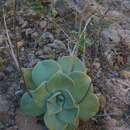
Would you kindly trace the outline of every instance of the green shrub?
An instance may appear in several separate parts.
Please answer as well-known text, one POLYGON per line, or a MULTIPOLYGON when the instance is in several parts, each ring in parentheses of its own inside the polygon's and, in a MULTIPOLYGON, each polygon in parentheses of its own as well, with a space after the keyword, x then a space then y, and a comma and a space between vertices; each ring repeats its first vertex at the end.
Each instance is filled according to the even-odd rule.
POLYGON ((91 82, 91 78, 87 75, 86 74, 86 70, 85 66, 77 57, 73 56, 63 56, 58 62, 51 60, 45 60, 41 62, 40 62, 32 69, 28 68, 24 68, 23 71, 25 79, 26 84, 32 96, 33 97, 29 96, 26 92, 22 97, 21 102, 21 107, 22 111, 28 115, 33 116, 41 116, 42 114, 45 123, 49 130, 75 130, 78 126, 79 120, 81 120, 85 121, 94 116, 98 112, 99 104, 98 100, 96 96, 93 92, 92 84, 91 82))

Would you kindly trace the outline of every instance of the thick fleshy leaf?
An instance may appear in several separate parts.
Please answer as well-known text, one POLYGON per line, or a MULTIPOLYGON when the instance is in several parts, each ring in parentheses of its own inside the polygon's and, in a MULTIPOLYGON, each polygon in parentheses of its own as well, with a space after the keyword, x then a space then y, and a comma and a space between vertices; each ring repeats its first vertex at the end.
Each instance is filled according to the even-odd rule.
POLYGON ((47 88, 49 92, 51 92, 61 90, 68 90, 70 93, 74 91, 74 89, 75 89, 73 80, 70 78, 65 74, 61 72, 57 72, 48 82, 47 88))
POLYGON ((56 62, 52 60, 45 60, 43 61, 38 63, 34 68, 32 72, 32 78, 36 86, 39 86, 42 82, 47 81, 49 80, 51 76, 53 76, 59 69, 60 71, 60 65, 56 62))
POLYGON ((48 94, 48 92, 46 86, 47 88, 46 83, 45 81, 44 83, 42 83, 39 87, 35 89, 34 94, 34 100, 38 107, 42 108, 45 113, 46 108, 45 103, 46 98, 48 94))
POLYGON ((31 89, 32 90, 36 88, 35 84, 32 79, 32 68, 22 68, 22 70, 24 78, 27 88, 27 89, 31 89))
POLYGON ((27 115, 35 116, 39 116, 39 115, 44 113, 46 109, 45 104, 45 99, 48 94, 47 90, 46 89, 46 82, 42 83, 39 87, 32 91, 29 92, 33 95, 32 96, 31 98, 26 92, 22 97, 21 102, 21 109, 24 111, 22 112, 29 114, 27 115))
POLYGON ((79 111, 79 107, 74 100, 70 92, 66 90, 62 92, 62 94, 64 98, 64 102, 62 107, 62 111, 59 113, 57 113, 57 117, 61 120, 67 123, 73 124, 74 125, 75 124, 76 126, 76 121, 78 117, 79 111))
POLYGON ((79 104, 80 108, 79 117, 81 120, 85 121, 94 116, 95 116, 99 109, 99 102, 97 97, 95 96, 97 95, 95 95, 90 92, 83 101, 79 104))
POLYGON ((25 93, 22 97, 20 107, 21 105, 21 109, 26 115, 33 116, 38 116, 42 114, 43 112, 43 108, 40 108, 36 103, 34 100, 35 95, 34 92, 34 91, 29 92, 32 94, 32 97, 27 94, 29 93, 25 93))
POLYGON ((65 56, 63 57, 58 61, 61 66, 62 69, 64 73, 69 74, 70 74, 70 73, 75 71, 86 72, 86 68, 84 64, 80 61, 81 60, 74 56, 65 56))
POLYGON ((67 90, 63 90, 65 91, 57 91, 52 94, 47 100, 47 116, 54 116, 54 114, 57 119, 57 122, 59 119, 59 123, 61 121, 68 124, 72 124, 76 126, 76 123, 78 122, 76 122, 78 118, 79 109, 78 105, 75 104, 73 100, 73 98, 67 90), (69 105, 71 106, 66 106, 69 105))
POLYGON ((74 82, 75 84, 75 88, 73 93, 72 91, 72 94, 75 100, 78 102, 83 98, 86 93, 87 92, 92 91, 91 80, 91 78, 89 76, 82 72, 73 72, 69 75, 74 82))
POLYGON ((54 115, 49 116, 47 112, 44 116, 44 121, 46 125, 49 130, 65 130, 67 128, 67 124, 66 123, 59 120, 58 120, 56 116, 54 115))
POLYGON ((76 108, 71 109, 67 110, 64 110, 64 111, 57 114, 58 119, 63 121, 69 124, 77 125, 76 124, 76 120, 78 116, 78 107, 76 108))
POLYGON ((47 109, 48 115, 53 115, 58 113, 62 111, 63 104, 64 102, 64 98, 61 94, 61 92, 57 91, 59 92, 56 92, 52 94, 51 95, 46 101, 47 103, 47 109))
POLYGON ((64 109, 67 109, 65 110, 70 109, 71 109, 75 108, 78 109, 78 107, 75 100, 72 95, 68 90, 65 90, 64 92, 64 96, 66 100, 65 99, 64 106, 63 105, 64 109))

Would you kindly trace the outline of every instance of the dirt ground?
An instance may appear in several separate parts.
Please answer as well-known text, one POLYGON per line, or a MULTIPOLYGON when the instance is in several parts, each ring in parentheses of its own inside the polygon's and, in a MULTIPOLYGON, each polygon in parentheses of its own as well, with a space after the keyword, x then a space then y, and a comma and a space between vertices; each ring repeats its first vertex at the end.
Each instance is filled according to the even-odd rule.
POLYGON ((93 80, 94 90, 99 97, 100 101, 100 110, 95 117, 86 122, 80 122, 79 130, 130 130, 130 1, 128 0, 77 0, 69 0, 63 4, 59 2, 55 2, 56 13, 50 14, 50 7, 52 10, 52 5, 49 1, 46 5, 44 0, 43 1, 44 8, 48 7, 44 12, 40 12, 33 9, 24 1, 17 0, 15 7, 12 0, 3 1, 3 0, 0 3, 0 130, 48 130, 45 126, 41 125, 40 121, 35 118, 28 117, 21 113, 19 106, 19 102, 21 97, 25 91, 25 85, 21 73, 17 69, 15 62, 9 47, 7 33, 8 32, 15 54, 15 55, 18 60, 20 67, 33 67, 38 61, 51 58, 56 60, 65 55, 69 55, 78 39, 75 39, 74 35, 72 35, 72 31, 77 30, 81 27, 81 30, 88 23, 86 31, 87 35, 92 41, 92 45, 88 47, 83 52, 82 46, 76 54, 86 65, 89 74, 93 80), (7 26, 7 30, 5 27, 4 15, 7 26))

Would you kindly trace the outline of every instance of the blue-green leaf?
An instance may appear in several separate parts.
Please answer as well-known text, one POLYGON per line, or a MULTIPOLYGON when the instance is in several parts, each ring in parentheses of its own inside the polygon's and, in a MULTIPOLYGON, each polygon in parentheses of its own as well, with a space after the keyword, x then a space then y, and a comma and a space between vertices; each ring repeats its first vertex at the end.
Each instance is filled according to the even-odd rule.
POLYGON ((43 61, 38 63, 34 68, 32 72, 32 78, 36 86, 39 86, 42 82, 47 81, 51 78, 50 77, 54 75, 57 71, 61 70, 59 64, 53 60, 45 60, 43 61))
POLYGON ((76 71, 85 72, 86 72, 86 68, 84 64, 80 61, 81 60, 74 56, 66 56, 62 57, 61 59, 59 59, 58 63, 60 64, 62 69, 64 73, 69 74, 72 72, 76 71))
POLYGON ((79 117, 81 120, 85 121, 94 116, 95 116, 99 109, 99 102, 97 96, 93 94, 90 92, 83 101, 79 104, 80 108, 79 117))
POLYGON ((26 115, 32 116, 36 117, 34 116, 38 116, 42 114, 43 114, 43 109, 38 106, 34 100, 35 96, 34 92, 33 91, 29 92, 31 93, 32 97, 27 94, 29 93, 25 93, 22 97, 20 105, 21 109, 26 115))
POLYGON ((74 81, 75 85, 74 93, 73 91, 72 94, 75 100, 78 102, 82 99, 87 92, 92 91, 91 80, 91 78, 89 76, 82 72, 72 72, 71 74, 70 72, 70 76, 69 74, 70 78, 74 81))

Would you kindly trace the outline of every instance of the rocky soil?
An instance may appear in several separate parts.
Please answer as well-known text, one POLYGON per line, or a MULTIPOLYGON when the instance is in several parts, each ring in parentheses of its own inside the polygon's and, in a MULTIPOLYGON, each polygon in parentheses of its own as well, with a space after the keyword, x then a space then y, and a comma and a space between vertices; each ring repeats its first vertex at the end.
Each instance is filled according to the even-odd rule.
MULTIPOLYGON (((55 6, 58 11, 58 16, 54 18, 43 15, 38 15, 37 12, 28 7, 23 1, 17 0, 17 7, 15 12, 12 6, 11 0, 4 1, 0 1, 0 8, 6 7, 6 19, 9 35, 11 39, 16 56, 19 61, 20 67, 33 67, 38 61, 50 58, 53 59, 57 59, 64 55, 69 55, 72 50, 74 45, 71 33, 72 30, 77 30, 77 26, 79 27, 81 18, 84 24, 92 15, 100 15, 100 18, 106 20, 107 26, 97 29, 99 25, 94 28, 96 34, 91 36, 92 40, 96 37, 95 44, 85 50, 84 54, 77 53, 77 56, 83 60, 88 68, 88 74, 92 77, 94 86, 95 93, 99 96, 101 105, 99 113, 92 119, 86 122, 80 122, 79 130, 130 130, 130 1, 128 0, 67 0, 65 4, 58 2, 57 1, 55 6), (75 22, 75 14, 77 14, 77 22, 75 22), (98 30, 100 30, 100 32, 97 36, 98 30)), ((24 82, 20 73, 18 72, 9 49, 7 36, 6 35, 6 31, 4 27, 3 14, 2 10, 0 10, 0 130, 47 130, 46 127, 41 125, 39 120, 25 116, 19 109, 19 102, 21 97, 24 92, 24 82)), ((87 28, 87 33, 91 35, 91 21, 87 28)))

